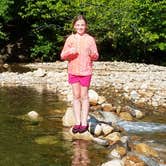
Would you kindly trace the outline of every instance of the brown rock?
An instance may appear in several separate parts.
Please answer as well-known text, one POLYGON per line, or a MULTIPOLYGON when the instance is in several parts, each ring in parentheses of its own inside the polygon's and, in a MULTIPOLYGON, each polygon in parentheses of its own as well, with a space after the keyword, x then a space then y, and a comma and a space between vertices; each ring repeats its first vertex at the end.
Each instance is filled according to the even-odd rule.
POLYGON ((119 115, 119 116, 122 120, 131 121, 133 120, 133 118, 130 113, 126 112, 121 112, 119 115))
POLYGON ((90 107, 90 111, 95 111, 102 110, 102 106, 100 105, 94 105, 90 107))
POLYGON ((111 105, 113 104, 108 103, 106 104, 102 104, 103 111, 110 112, 111 111, 115 111, 116 109, 111 105))
POLYGON ((139 153, 141 153, 147 156, 149 156, 158 157, 158 153, 156 151, 146 144, 142 143, 138 143, 140 144, 136 144, 134 148, 136 152, 137 151, 139 153))
POLYGON ((99 96, 98 100, 98 104, 104 104, 102 103, 106 102, 106 98, 103 96, 99 96))
POLYGON ((124 159, 124 165, 127 166, 145 166, 146 164, 136 156, 132 155, 128 156, 127 155, 124 159))
POLYGON ((115 132, 113 133, 112 133, 106 136, 105 139, 108 139, 110 141, 116 142, 120 140, 121 138, 120 133, 119 132, 115 132))

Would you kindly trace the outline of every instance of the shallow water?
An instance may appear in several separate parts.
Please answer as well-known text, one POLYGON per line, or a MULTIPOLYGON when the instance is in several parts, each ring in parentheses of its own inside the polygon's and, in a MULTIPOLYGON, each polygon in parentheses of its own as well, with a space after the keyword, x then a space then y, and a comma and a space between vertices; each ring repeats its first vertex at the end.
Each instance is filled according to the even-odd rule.
POLYGON ((66 139, 64 135, 65 128, 62 127, 61 116, 62 118, 66 106, 64 102, 60 102, 56 94, 51 93, 46 91, 42 91, 38 92, 34 89, 25 87, 17 87, 9 88, 1 87, 0 90, 0 165, 5 166, 47 166, 67 166, 74 165, 72 166, 80 165, 89 166, 100 165, 108 160, 107 157, 108 150, 102 146, 89 142, 81 140, 73 141, 66 139), (33 125, 26 122, 17 118, 17 116, 26 114, 31 111, 37 111, 45 119, 37 125, 33 125), (44 136, 54 136, 56 140, 56 144, 50 145, 46 144, 42 145, 35 142, 35 139, 44 136), (46 117, 51 113, 55 113, 58 117, 51 120, 46 117))

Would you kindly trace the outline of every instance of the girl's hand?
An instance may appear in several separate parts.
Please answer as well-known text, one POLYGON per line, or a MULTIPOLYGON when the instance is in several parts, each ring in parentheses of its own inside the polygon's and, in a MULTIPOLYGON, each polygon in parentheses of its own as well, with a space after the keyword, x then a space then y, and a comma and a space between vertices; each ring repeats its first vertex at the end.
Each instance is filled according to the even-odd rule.
POLYGON ((71 48, 70 50, 70 54, 68 55, 67 60, 71 61, 72 60, 76 58, 77 58, 78 54, 77 50, 75 48, 71 48))
POLYGON ((76 48, 72 47, 70 51, 72 52, 70 53, 74 55, 79 53, 77 51, 76 48))

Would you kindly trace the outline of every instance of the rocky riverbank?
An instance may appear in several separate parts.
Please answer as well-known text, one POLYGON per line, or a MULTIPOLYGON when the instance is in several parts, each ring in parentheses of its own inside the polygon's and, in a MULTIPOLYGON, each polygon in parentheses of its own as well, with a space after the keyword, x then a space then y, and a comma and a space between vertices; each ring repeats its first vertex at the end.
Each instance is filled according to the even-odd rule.
MULTIPOLYGON (((113 94, 113 98, 117 98, 120 102, 125 100, 139 107, 143 107, 147 106, 153 110, 162 112, 166 111, 166 67, 153 65, 139 64, 135 63, 117 62, 94 62, 94 72, 91 85, 91 89, 95 89, 100 95, 104 95, 108 98, 113 94)), ((31 86, 35 88, 40 91, 45 88, 54 92, 58 93, 60 98, 67 101, 71 101, 72 97, 70 87, 67 82, 67 62, 60 62, 58 61, 54 63, 44 63, 22 64, 23 67, 29 67, 31 71, 22 73, 16 72, 10 72, 8 71, 0 73, 0 86, 31 86)), ((11 66, 6 64, 2 67, 7 69, 11 66)))

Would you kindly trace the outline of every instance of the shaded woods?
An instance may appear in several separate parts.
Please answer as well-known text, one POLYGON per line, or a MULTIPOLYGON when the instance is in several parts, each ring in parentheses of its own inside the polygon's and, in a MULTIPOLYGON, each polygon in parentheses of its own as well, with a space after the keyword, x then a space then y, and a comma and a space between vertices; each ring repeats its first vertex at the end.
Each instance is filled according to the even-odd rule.
POLYGON ((166 30, 165 25, 166 16, 164 12, 166 8, 166 1, 162 0, 137 0, 139 1, 131 0, 113 0, 109 1, 105 0, 37 0, 28 0, 24 1, 18 0, 0 0, 0 62, 15 62, 40 61, 52 61, 59 60, 59 53, 63 45, 65 39, 68 34, 72 33, 72 27, 71 23, 73 18, 78 14, 83 13, 86 17, 89 23, 88 31, 96 38, 100 54, 100 60, 105 60, 112 61, 112 60, 132 62, 151 63, 166 66, 166 58, 165 54, 166 48, 166 30))

